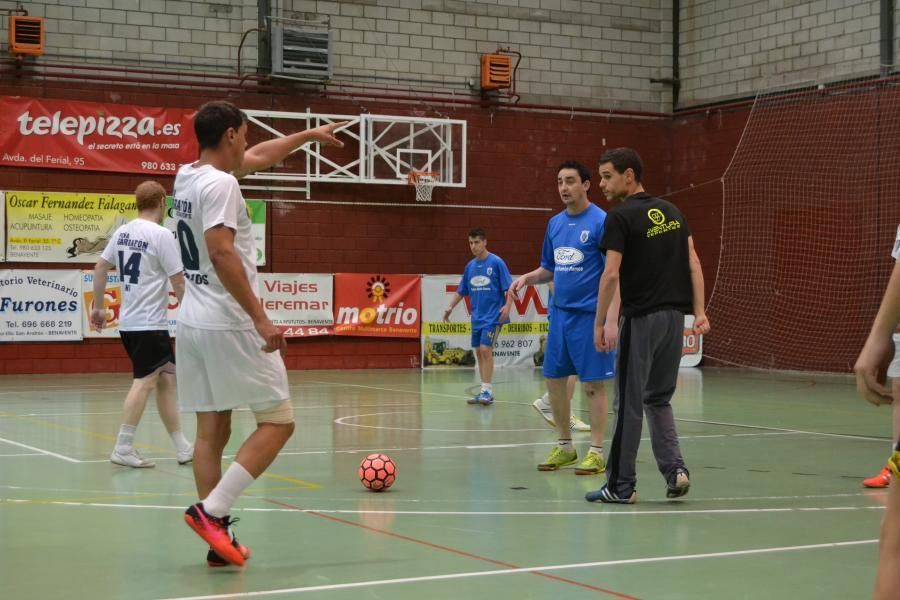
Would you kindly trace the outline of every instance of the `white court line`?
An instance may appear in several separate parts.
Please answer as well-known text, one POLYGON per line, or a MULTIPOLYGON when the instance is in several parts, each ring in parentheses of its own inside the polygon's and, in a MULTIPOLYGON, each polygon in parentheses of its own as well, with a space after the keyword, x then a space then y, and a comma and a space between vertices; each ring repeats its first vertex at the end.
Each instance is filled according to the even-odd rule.
POLYGON ((43 455, 55 457, 73 463, 81 463, 82 461, 59 454, 17 442, 3 438, 0 438, 0 442, 4 442, 16 446, 31 450, 43 455))
POLYGON ((43 456, 43 454, 39 453, 20 453, 16 454, 0 454, 0 458, 22 457, 29 456, 43 456))
MULTIPOLYGON (((0 414, 0 418, 32 417, 81 416, 99 416, 112 415, 121 416, 121 410, 115 411, 79 412, 51 413, 12 413, 0 414)), ((371 404, 367 405, 305 405, 298 400, 291 402, 295 408, 306 410, 316 409, 357 408, 407 406, 421 406, 420 403, 371 404)), ((250 412, 250 408, 237 408, 232 412, 250 412)), ((147 409, 143 414, 160 414, 156 411, 147 409)))
POLYGON ((254 597, 344 589, 434 581, 540 572, 550 572, 574 569, 643 564, 692 560, 726 558, 774 553, 843 548, 878 543, 878 539, 868 539, 841 542, 751 549, 709 553, 676 555, 567 564, 482 571, 476 571, 403 578, 354 582, 247 592, 201 596, 173 597, 165 600, 216 600, 228 598, 254 597))
MULTIPOLYGON (((297 456, 347 454, 363 454, 395 452, 447 450, 511 449, 536 446, 551 446, 557 443, 552 441, 537 442, 469 445, 455 445, 439 446, 354 449, 340 450, 328 449, 301 451, 281 451, 277 456, 297 456)), ((679 436, 680 440, 738 437, 753 437, 793 435, 789 432, 763 432, 759 433, 739 434, 716 434, 692 436, 679 436)), ((152 460, 176 460, 170 456, 156 456, 146 455, 145 458, 152 460)), ((78 461, 85 464, 110 462, 106 459, 91 459, 78 461)), ((533 430, 492 430, 510 432, 529 431, 533 430)), ((222 458, 231 459, 235 456, 225 454, 222 458)), ((649 437, 640 439, 644 441, 650 441, 649 437)), ((547 428, 540 431, 549 431, 547 428)))
POLYGON ((825 432, 801 430, 785 428, 772 427, 755 425, 703 420, 680 418, 674 420, 692 423, 755 429, 767 431, 771 431, 812 435, 817 435, 827 437, 834 437, 846 439, 883 442, 890 441, 890 438, 884 437, 877 437, 857 435, 839 434, 825 432))
MULTIPOLYGON (((306 514, 364 515, 422 516, 503 517, 529 517, 564 516, 617 517, 634 518, 644 516, 668 516, 673 515, 698 516, 742 514, 791 513, 873 511, 884 511, 884 506, 859 506, 772 508, 723 509, 671 510, 634 510, 620 509, 604 511, 600 509, 585 511, 416 511, 394 510, 361 510, 318 508, 278 508, 274 507, 256 508, 232 508, 233 512, 306 514)), ((15 502, 31 502, 49 505, 72 507, 175 510, 184 510, 184 506, 139 504, 104 503, 44 500, 31 500, 18 498, 15 502)), ((11 501, 14 499, 0 499, 0 501, 11 501)))

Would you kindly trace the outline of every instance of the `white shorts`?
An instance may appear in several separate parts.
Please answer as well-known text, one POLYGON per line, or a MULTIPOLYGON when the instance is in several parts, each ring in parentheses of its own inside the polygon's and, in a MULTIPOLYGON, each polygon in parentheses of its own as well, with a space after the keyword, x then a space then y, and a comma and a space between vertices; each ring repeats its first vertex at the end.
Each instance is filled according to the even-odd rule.
POLYGON ((264 341, 255 330, 240 330, 234 331, 197 329, 179 322, 176 331, 176 358, 178 401, 180 409, 185 412, 218 412, 248 406, 255 411, 274 407, 289 398, 286 368, 279 352, 267 353, 263 351, 264 341))
POLYGON ((892 378, 900 378, 900 333, 894 333, 893 338, 895 349, 894 356, 888 368, 887 375, 892 378))

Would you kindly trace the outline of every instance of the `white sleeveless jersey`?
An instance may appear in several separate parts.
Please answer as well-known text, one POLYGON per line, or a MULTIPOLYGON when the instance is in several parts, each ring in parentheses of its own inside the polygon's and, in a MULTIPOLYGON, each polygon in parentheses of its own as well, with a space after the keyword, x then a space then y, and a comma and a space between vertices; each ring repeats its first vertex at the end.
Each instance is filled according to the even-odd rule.
POLYGON ((210 165, 206 165, 196 168, 189 163, 181 167, 176 176, 173 194, 173 211, 177 222, 176 233, 186 277, 186 291, 178 316, 179 321, 196 328, 219 330, 250 329, 254 327, 250 317, 221 283, 210 259, 204 233, 213 226, 224 225, 234 231, 234 246, 254 293, 258 296, 258 281, 255 261, 256 248, 246 204, 235 177, 210 165))
POLYGON ((900 262, 900 225, 898 225, 897 234, 893 247, 892 256, 896 261, 900 262))
POLYGON ((116 266, 120 277, 123 296, 118 330, 125 331, 168 330, 168 279, 183 270, 177 246, 171 231, 156 223, 138 217, 117 229, 102 253, 103 259, 116 266))

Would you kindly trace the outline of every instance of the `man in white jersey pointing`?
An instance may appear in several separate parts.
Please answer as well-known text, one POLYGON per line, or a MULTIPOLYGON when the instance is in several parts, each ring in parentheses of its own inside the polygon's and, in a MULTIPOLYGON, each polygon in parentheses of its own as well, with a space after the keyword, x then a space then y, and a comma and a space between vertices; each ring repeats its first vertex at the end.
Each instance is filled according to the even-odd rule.
POLYGON ((101 332, 109 316, 103 302, 109 270, 117 266, 120 278, 123 299, 118 328, 121 339, 132 362, 134 379, 123 406, 122 422, 110 460, 115 464, 137 468, 155 467, 154 463, 143 458, 133 447, 135 432, 152 390, 157 390, 157 405, 160 416, 175 445, 178 464, 191 462, 193 448, 182 432, 175 397, 175 358, 169 337, 167 310, 169 299, 167 285, 169 281, 180 302, 184 291, 183 269, 177 246, 171 232, 160 225, 165 211, 165 189, 154 180, 140 183, 135 192, 138 217, 116 230, 95 266, 93 282, 94 304, 91 314, 92 327, 101 332))
POLYGON ((193 119, 200 152, 199 161, 181 166, 174 182, 173 207, 177 223, 176 233, 188 283, 178 320, 176 353, 181 377, 178 394, 182 410, 196 412, 197 424, 194 458, 194 475, 200 501, 187 509, 184 518, 187 524, 211 546, 206 560, 210 566, 243 565, 250 552, 231 534, 229 511, 239 495, 270 465, 294 431, 293 407, 290 403, 285 365, 281 355, 287 347, 282 333, 268 318, 258 299, 255 243, 246 206, 236 178, 273 166, 308 141, 342 147, 333 132, 346 123, 335 123, 264 142, 247 149, 245 114, 230 102, 216 101, 203 105, 193 119), (238 450, 234 463, 222 474, 222 455, 231 433, 231 410, 249 405, 258 426, 238 450))

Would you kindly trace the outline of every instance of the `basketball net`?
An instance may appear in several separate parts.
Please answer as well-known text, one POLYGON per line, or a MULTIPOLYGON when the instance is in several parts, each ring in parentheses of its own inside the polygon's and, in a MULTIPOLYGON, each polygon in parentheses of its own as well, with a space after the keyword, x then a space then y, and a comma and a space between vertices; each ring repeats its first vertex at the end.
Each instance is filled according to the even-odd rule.
POLYGON ((416 197, 416 202, 431 202, 432 192, 438 180, 439 173, 434 172, 429 172, 411 171, 408 175, 408 184, 415 187, 416 197))

